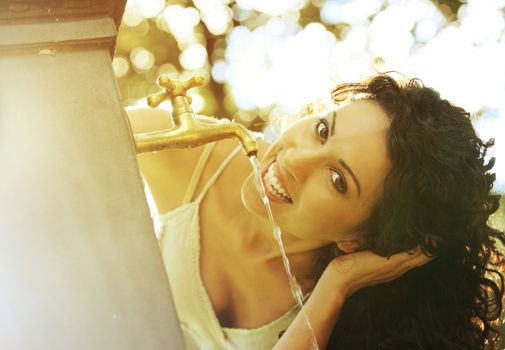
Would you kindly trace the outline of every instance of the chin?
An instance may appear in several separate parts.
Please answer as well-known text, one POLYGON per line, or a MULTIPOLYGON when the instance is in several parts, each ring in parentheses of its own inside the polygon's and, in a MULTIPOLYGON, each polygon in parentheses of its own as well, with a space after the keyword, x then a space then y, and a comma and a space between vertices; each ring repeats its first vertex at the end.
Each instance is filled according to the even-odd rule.
POLYGON ((267 212, 259 193, 257 191, 253 172, 243 181, 241 188, 241 199, 242 203, 246 209, 250 212, 262 217, 267 217, 267 212))

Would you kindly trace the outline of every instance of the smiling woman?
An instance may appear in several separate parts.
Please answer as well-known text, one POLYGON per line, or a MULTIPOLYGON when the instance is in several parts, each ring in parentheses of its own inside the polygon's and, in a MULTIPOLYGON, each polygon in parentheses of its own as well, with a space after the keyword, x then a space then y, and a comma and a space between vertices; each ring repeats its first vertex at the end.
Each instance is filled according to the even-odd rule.
MULTIPOLYGON (((278 200, 274 192, 269 192, 272 199, 272 209, 277 222, 283 230, 284 236, 314 240, 317 245, 345 239, 356 239, 360 235, 353 229, 360 224, 369 216, 374 204, 382 196, 382 186, 390 168, 390 163, 387 148, 387 136, 390 120, 377 103, 363 100, 351 103, 325 115, 302 119, 286 130, 269 148, 263 156, 264 172, 268 169, 273 169, 283 190, 287 192, 291 200, 288 206, 284 201, 278 200)), ((263 204, 256 191, 252 174, 242 185, 242 201, 248 210, 262 217, 266 216, 263 204)), ((269 184, 270 175, 264 181, 269 184)))
MULTIPOLYGON (((493 344, 498 338, 490 323, 501 314, 503 289, 502 276, 497 270, 503 266, 503 256, 495 247, 495 240, 504 241, 503 233, 487 226, 487 218, 497 209, 498 197, 489 193, 495 176, 489 173, 493 162, 485 163, 484 156, 492 142, 485 143, 476 136, 467 114, 415 80, 399 82, 387 75, 379 75, 367 82, 341 85, 334 90, 334 99, 354 95, 353 100, 328 113, 303 118, 292 125, 271 145, 259 139, 259 152, 261 171, 274 216, 283 233, 283 239, 293 272, 300 283, 307 300, 303 308, 312 323, 319 346, 330 349, 483 349, 486 342, 493 344)), ((159 241, 179 318, 189 349, 309 349, 312 337, 290 294, 290 287, 262 200, 257 192, 249 163, 245 157, 236 157, 240 150, 231 141, 221 141, 198 149, 165 151, 139 155, 139 165, 152 193, 159 213, 159 241)), ((134 132, 143 132, 166 127, 156 110, 129 111, 134 132)))

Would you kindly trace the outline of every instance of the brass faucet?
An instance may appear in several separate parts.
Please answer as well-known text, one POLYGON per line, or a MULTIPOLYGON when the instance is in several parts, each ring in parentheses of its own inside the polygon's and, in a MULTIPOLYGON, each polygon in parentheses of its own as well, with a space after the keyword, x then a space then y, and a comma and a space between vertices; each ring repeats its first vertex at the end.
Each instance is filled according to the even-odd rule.
POLYGON ((135 145, 137 153, 149 152, 172 148, 184 148, 193 147, 226 138, 235 138, 240 142, 247 156, 256 155, 258 150, 257 144, 253 136, 243 125, 224 119, 220 120, 209 117, 195 115, 190 106, 191 98, 185 94, 189 88, 203 86, 204 78, 199 74, 184 82, 176 79, 172 79, 165 75, 161 75, 158 79, 158 85, 162 87, 164 91, 148 96, 147 101, 149 106, 154 108, 167 99, 172 101, 173 110, 172 115, 172 128, 165 130, 138 134, 134 134, 135 145))

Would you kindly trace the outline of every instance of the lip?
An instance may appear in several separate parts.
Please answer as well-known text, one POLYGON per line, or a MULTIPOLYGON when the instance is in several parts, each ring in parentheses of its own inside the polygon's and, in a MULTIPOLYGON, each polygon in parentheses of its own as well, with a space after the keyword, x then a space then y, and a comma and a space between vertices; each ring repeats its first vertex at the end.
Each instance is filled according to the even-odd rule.
POLYGON ((264 167, 261 172, 261 178, 263 178, 270 166, 276 161, 276 157, 275 156, 273 160, 272 160, 265 166, 264 167))
MULTIPOLYGON (((278 164, 279 163, 275 164, 273 169, 274 171, 275 177, 277 178, 281 185, 286 191, 291 199, 291 201, 283 200, 273 196, 267 190, 265 191, 269 199, 273 201, 278 202, 292 204, 293 202, 291 194, 288 191, 285 185, 285 182, 283 174, 282 174, 278 164)), ((276 156, 275 158, 266 165, 261 173, 261 178, 263 179, 269 168, 272 164, 276 162, 277 158, 276 156)))

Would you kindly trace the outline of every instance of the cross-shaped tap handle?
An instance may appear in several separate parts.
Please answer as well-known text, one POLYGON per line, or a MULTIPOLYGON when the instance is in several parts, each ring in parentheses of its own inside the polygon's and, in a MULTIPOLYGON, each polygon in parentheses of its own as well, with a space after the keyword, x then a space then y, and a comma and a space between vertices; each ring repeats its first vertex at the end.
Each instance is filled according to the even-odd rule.
POLYGON ((161 75, 158 79, 157 83, 160 87, 164 88, 164 91, 148 96, 147 100, 149 107, 155 107, 165 100, 170 100, 178 96, 183 96, 187 98, 190 105, 192 99, 186 95, 188 89, 195 87, 203 86, 204 81, 204 77, 201 75, 196 75, 184 82, 182 82, 178 79, 169 78, 169 77, 165 75, 161 75))

